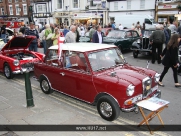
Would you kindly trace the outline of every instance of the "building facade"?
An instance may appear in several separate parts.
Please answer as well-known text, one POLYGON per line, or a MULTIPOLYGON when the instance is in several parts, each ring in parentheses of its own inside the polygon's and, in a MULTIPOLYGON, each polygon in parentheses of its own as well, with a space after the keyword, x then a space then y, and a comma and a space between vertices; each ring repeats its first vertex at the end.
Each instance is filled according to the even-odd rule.
MULTIPOLYGON (((109 22, 113 22, 114 20, 114 16, 129 15, 149 15, 153 17, 155 16, 155 0, 120 0, 122 1, 114 0, 116 1, 112 0, 108 0, 110 1, 109 8, 109 22)), ((135 21, 134 23, 136 23, 135 21)))
POLYGON ((28 8, 30 4, 30 0, 0 0, 0 10, 1 18, 3 18, 3 20, 12 21, 22 21, 26 23, 28 23, 29 22, 28 17, 28 8))
POLYGON ((63 23, 67 25, 69 25, 73 23, 77 23, 88 24, 92 22, 94 24, 102 24, 106 23, 106 21, 108 9, 107 1, 105 0, 53 0, 52 3, 53 7, 52 8, 53 12, 53 16, 54 22, 59 23, 63 23))
POLYGON ((43 25, 49 23, 47 24, 53 23, 52 10, 53 5, 52 4, 52 0, 34 0, 33 3, 34 3, 33 6, 33 19, 36 25, 41 24, 43 25))
POLYGON ((157 0, 156 5, 156 15, 155 20, 159 22, 160 23, 169 22, 171 20, 175 20, 178 19, 174 16, 177 14, 178 14, 178 10, 177 7, 179 3, 180 5, 181 0, 157 0))

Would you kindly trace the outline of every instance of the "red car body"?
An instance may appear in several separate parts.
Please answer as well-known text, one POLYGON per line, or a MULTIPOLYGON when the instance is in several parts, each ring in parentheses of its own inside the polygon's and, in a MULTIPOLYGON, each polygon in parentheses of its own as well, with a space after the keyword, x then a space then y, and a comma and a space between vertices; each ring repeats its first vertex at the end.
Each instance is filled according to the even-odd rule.
POLYGON ((138 67, 132 66, 125 62, 112 66, 111 63, 109 68, 106 68, 110 61, 112 63, 111 55, 116 57, 115 52, 119 54, 120 58, 125 60, 121 53, 117 47, 113 45, 102 44, 88 43, 67 43, 62 46, 63 50, 62 51, 61 62, 58 58, 57 54, 58 46, 54 46, 50 47, 43 62, 34 64, 34 73, 36 77, 40 82, 40 86, 43 92, 47 94, 51 93, 55 90, 70 96, 92 104, 97 106, 98 111, 102 118, 111 121, 117 118, 119 114, 120 109, 127 112, 136 110, 135 103, 141 100, 146 98, 155 96, 160 97, 162 93, 158 89, 158 74, 154 71, 149 69, 138 67), (101 53, 106 54, 106 57, 101 61, 98 61, 95 66, 94 61, 98 60, 101 53), (107 107, 112 107, 109 115, 105 114, 105 109, 110 109, 105 107, 106 104, 111 105, 107 107), (105 65, 102 67, 98 68, 98 65, 105 65), (104 62, 105 58, 108 60, 105 64, 104 62), (69 62, 72 63, 70 67, 68 66, 69 62), (134 87, 134 93, 132 92, 134 87), (54 53, 55 54, 50 57, 54 53))
POLYGON ((40 53, 27 50, 32 40, 36 38, 37 37, 31 36, 20 37, 16 36, 18 37, 14 37, 1 49, 0 54, 0 71, 3 72, 7 79, 13 78, 15 74, 19 74, 25 72, 26 70, 33 71, 34 68, 33 63, 36 62, 41 62, 43 59, 44 55, 40 53))

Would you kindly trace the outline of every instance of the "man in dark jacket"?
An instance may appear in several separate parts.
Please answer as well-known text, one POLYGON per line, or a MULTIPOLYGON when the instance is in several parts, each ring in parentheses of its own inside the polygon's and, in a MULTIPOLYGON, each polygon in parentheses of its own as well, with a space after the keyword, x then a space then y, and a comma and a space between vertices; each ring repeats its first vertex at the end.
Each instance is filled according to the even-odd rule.
POLYGON ((27 35, 36 36, 36 37, 30 44, 29 49, 30 51, 34 51, 37 52, 39 38, 39 34, 37 30, 36 31, 35 26, 33 22, 30 22, 30 30, 29 28, 26 32, 25 30, 25 35, 27 35))
POLYGON ((99 24, 96 28, 96 30, 92 37, 92 42, 95 43, 103 43, 103 37, 104 33, 100 30, 102 30, 102 28, 99 24))
POLYGON ((153 32, 151 36, 150 37, 150 42, 152 45, 152 64, 156 63, 155 62, 156 55, 157 53, 157 61, 159 65, 161 62, 161 58, 160 56, 162 52, 162 47, 164 42, 165 43, 166 40, 165 35, 163 31, 163 26, 161 25, 157 25, 157 30, 153 32), (156 50, 157 48, 157 52, 156 54, 156 50))

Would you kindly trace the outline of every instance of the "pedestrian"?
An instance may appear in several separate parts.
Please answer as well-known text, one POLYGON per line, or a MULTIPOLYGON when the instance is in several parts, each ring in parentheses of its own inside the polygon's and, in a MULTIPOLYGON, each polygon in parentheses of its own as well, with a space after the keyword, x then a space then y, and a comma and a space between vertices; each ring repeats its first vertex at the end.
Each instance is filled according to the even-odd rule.
POLYGON ((46 51, 51 45, 52 47, 53 42, 51 38, 53 34, 52 30, 49 24, 46 24, 45 27, 46 28, 45 31, 46 47, 46 51))
POLYGON ((67 25, 64 26, 63 34, 65 37, 66 35, 69 31, 67 25))
POLYGON ((116 28, 115 22, 113 22, 111 27, 112 27, 113 30, 117 29, 116 28))
POLYGON ((92 25, 92 29, 91 27, 89 34, 90 41, 92 41, 92 37, 96 30, 95 27, 95 25, 92 25))
POLYGON ((123 27, 120 23, 119 26, 119 30, 123 30, 123 27))
POLYGON ((96 25, 96 30, 93 35, 92 42, 95 43, 103 43, 103 39, 104 33, 100 30, 102 30, 102 28, 99 24, 97 27, 96 25))
POLYGON ((143 23, 143 26, 141 28, 141 32, 142 36, 144 36, 145 28, 145 23, 143 23))
POLYGON ((162 47, 164 42, 165 43, 166 40, 164 32, 161 30, 160 30, 162 26, 161 25, 157 25, 156 28, 157 30, 153 32, 151 36, 150 37, 150 43, 152 46, 152 64, 153 64, 155 63, 156 55, 157 54, 158 54, 157 59, 158 64, 162 63, 161 62, 161 58, 160 56, 162 52, 162 47), (157 53, 156 53, 156 49, 157 49, 157 53))
POLYGON ((173 23, 173 21, 170 21, 170 24, 168 28, 171 30, 171 34, 175 33, 176 31, 177 33, 177 28, 176 27, 173 23))
POLYGON ((178 56, 178 47, 180 40, 180 36, 177 34, 173 34, 171 37, 170 41, 169 41, 167 46, 162 53, 161 56, 163 59, 162 58, 162 63, 164 66, 163 72, 161 74, 158 84, 159 85, 163 87, 162 81, 165 75, 168 71, 170 67, 172 68, 173 72, 174 79, 175 85, 175 87, 181 87, 181 84, 178 83, 177 69, 179 65, 178 56))
POLYGON ((78 27, 78 25, 75 25, 76 31, 75 30, 76 42, 79 42, 79 39, 80 39, 80 31, 79 30, 80 28, 78 27), (79 29, 78 28, 79 28, 79 29))
POLYGON ((29 50, 32 51, 37 52, 38 45, 39 41, 39 34, 37 30, 36 31, 35 26, 33 22, 30 22, 30 28, 26 30, 28 31, 25 31, 25 35, 29 35, 37 37, 30 43, 29 50))
POLYGON ((45 55, 47 50, 46 45, 45 33, 45 29, 41 31, 40 36, 40 40, 44 49, 44 53, 45 55))
POLYGON ((52 37, 51 40, 52 38, 53 44, 54 45, 58 45, 58 38, 60 37, 60 33, 58 28, 55 28, 55 32, 52 37))
POLYGON ((137 31, 140 37, 141 35, 142 37, 141 29, 140 25, 137 25, 135 29, 135 31, 137 31))
POLYGON ((65 39, 66 43, 75 43, 76 41, 76 37, 75 30, 76 32, 76 27, 77 26, 73 25, 70 27, 70 31, 66 34, 65 39))
POLYGON ((80 35, 81 37, 85 36, 85 32, 84 29, 81 28, 80 35))
POLYGON ((4 43, 7 43, 6 34, 6 25, 3 25, 1 28, 1 38, 3 39, 4 43))
POLYGON ((136 29, 135 28, 135 24, 133 23, 131 27, 132 30, 136 29))

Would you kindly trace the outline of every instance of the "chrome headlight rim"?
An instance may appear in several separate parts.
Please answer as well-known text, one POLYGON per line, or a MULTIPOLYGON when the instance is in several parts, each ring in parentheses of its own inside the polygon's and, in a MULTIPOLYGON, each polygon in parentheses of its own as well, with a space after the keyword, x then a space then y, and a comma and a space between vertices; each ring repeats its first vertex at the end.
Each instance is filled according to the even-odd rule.
POLYGON ((143 81, 143 90, 144 88, 143 92, 146 88, 147 91, 151 89, 152 83, 152 79, 149 77, 145 77, 147 78, 143 79, 142 83, 143 81), (148 86, 148 90, 147 88, 148 86), (149 83, 148 84, 148 82, 149 82, 149 83))
POLYGON ((19 60, 14 60, 13 62, 14 66, 19 66, 20 63, 19 60))
POLYGON ((155 83, 158 83, 161 75, 162 74, 156 73, 154 77, 155 83))
POLYGON ((126 92, 127 96, 132 96, 134 94, 135 90, 135 86, 131 84, 127 87, 127 88, 126 92))

